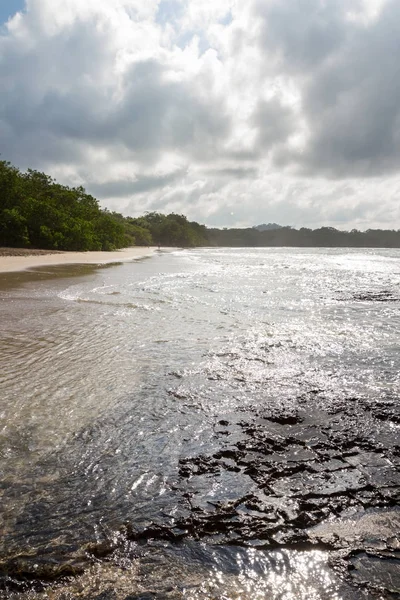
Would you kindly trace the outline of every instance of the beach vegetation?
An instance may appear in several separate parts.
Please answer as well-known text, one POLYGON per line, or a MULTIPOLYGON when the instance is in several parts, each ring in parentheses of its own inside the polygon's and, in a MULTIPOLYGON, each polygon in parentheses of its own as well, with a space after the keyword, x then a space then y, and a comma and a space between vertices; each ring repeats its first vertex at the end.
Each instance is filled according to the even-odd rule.
POLYGON ((172 213, 167 216, 157 212, 149 212, 140 218, 125 217, 121 214, 101 208, 98 201, 81 186, 71 187, 59 184, 47 174, 30 169, 25 174, 8 162, 0 160, 0 246, 41 248, 74 251, 103 250, 108 251, 126 246, 139 245, 146 246, 155 245, 189 247, 208 244, 206 227, 194 222, 189 222, 185 216, 172 213))
POLYGON ((31 169, 24 173, 8 162, 0 160, 0 246, 75 251, 100 250, 113 250, 126 246, 148 246, 152 245, 182 247, 210 246, 223 247, 373 247, 400 248, 400 231, 375 229, 343 231, 330 227, 312 229, 303 227, 299 229, 274 223, 245 228, 209 228, 194 221, 189 221, 185 215, 172 213, 166 215, 156 211, 150 211, 139 217, 124 216, 101 207, 98 201, 81 186, 69 187, 58 183, 48 175, 31 169))

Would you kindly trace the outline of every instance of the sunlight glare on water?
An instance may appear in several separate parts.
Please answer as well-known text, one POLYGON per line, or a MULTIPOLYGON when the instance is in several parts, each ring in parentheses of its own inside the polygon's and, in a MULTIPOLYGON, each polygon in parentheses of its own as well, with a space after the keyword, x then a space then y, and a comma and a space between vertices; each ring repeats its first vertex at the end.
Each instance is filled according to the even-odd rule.
POLYGON ((330 598, 328 600, 341 600, 341 596, 336 591, 337 583, 328 572, 326 568, 326 555, 317 551, 300 553, 284 551, 265 554, 255 550, 249 550, 245 553, 238 553, 236 557, 238 575, 234 577, 221 570, 213 569, 213 573, 196 592, 184 596, 189 600, 199 600, 203 598, 226 600, 319 600, 330 598))
MULTIPOLYGON (((393 487, 391 456, 381 454, 396 437, 399 423, 383 418, 372 421, 377 400, 386 405, 400 394, 398 331, 400 327, 400 252, 396 250, 221 249, 211 248, 156 255, 150 260, 98 268, 65 267, 0 277, 1 340, 0 369, 0 453, 2 461, 2 556, 22 556, 24 568, 82 560, 87 568, 87 546, 118 551, 118 560, 131 566, 122 572, 113 562, 91 566, 98 573, 92 581, 90 568, 81 577, 89 595, 106 591, 112 577, 117 600, 139 592, 155 598, 242 600, 342 600, 342 585, 328 564, 328 554, 310 549, 301 553, 284 549, 286 539, 313 510, 299 508, 301 495, 308 484, 316 497, 322 485, 331 485, 314 514, 331 515, 324 502, 331 492, 350 510, 356 503, 358 491, 365 488, 362 472, 339 454, 342 443, 347 443, 355 457, 361 441, 372 473, 382 468, 389 478, 388 491, 393 487), (364 415, 357 444, 338 429, 342 409, 347 430, 358 428, 357 409, 364 415), (329 476, 323 481, 317 459, 329 461, 329 476), (348 500, 346 486, 357 491, 348 500), (160 549, 151 545, 159 534, 160 549)), ((345 600, 362 598, 357 590, 346 590, 345 600)))

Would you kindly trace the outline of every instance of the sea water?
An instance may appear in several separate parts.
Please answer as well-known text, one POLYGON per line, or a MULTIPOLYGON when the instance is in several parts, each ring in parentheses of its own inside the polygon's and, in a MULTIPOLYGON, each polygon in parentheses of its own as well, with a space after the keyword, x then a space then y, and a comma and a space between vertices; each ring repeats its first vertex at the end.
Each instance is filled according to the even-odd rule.
POLYGON ((195 537, 192 530, 169 539, 167 529, 190 520, 193 511, 210 511, 219 503, 230 505, 254 492, 255 480, 244 471, 207 472, 203 477, 182 478, 182 465, 188 457, 213 456, 225 446, 224 424, 232 424, 232 444, 247 441, 240 424, 254 411, 267 409, 291 412, 310 394, 319 394, 330 407, 350 397, 370 402, 399 395, 400 250, 262 248, 258 249, 210 249, 160 252, 150 259, 100 267, 44 267, 31 272, 0 276, 1 361, 0 438, 2 492, 0 558, 20 557, 20 578, 4 569, 3 597, 45 597, 47 588, 35 587, 35 572, 42 581, 48 565, 81 565, 83 574, 60 583, 58 571, 51 589, 59 598, 110 598, 331 599, 368 597, 342 580, 328 565, 328 553, 317 548, 274 544, 235 537, 230 544, 219 530, 195 537))

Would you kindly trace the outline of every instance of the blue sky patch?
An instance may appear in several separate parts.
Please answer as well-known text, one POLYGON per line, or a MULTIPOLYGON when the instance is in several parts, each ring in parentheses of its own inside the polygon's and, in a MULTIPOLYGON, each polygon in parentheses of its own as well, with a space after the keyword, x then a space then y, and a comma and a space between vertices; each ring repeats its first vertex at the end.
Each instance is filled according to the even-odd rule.
POLYGON ((199 29, 195 31, 187 31, 176 40, 177 46, 183 49, 187 47, 192 41, 196 35, 198 39, 199 49, 200 56, 204 53, 211 47, 207 39, 204 35, 199 29))
POLYGON ((158 6, 158 10, 156 16, 156 22, 160 24, 165 25, 170 22, 174 22, 181 17, 183 11, 182 4, 176 0, 161 0, 158 6))
POLYGON ((224 17, 219 21, 221 25, 227 26, 231 24, 233 20, 232 13, 231 11, 228 11, 224 17))
POLYGON ((0 0, 0 25, 6 23, 10 17, 12 17, 16 13, 24 9, 25 7, 25 0, 0 0))

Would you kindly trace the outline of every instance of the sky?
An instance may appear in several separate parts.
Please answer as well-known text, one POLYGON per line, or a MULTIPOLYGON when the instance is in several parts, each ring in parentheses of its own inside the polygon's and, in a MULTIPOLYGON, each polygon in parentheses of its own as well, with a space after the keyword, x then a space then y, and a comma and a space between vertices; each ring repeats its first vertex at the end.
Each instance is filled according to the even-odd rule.
POLYGON ((175 212, 212 227, 243 227, 271 222, 298 227, 330 226, 345 230, 376 228, 400 229, 400 0, 173 0, 25 0, 0 0, 0 155, 22 169, 33 168, 48 173, 65 185, 82 185, 106 208, 137 217, 146 211, 175 212))
POLYGON ((18 11, 23 11, 25 5, 24 0, 1 0, 0 7, 0 24, 3 24, 18 11))

